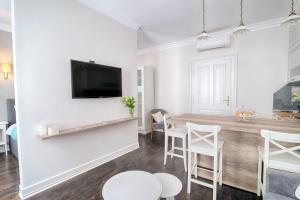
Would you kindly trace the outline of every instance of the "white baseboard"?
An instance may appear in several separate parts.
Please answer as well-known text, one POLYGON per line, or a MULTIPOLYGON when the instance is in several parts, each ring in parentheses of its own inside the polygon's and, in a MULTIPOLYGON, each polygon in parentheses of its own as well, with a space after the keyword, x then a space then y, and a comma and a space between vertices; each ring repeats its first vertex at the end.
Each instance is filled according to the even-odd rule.
POLYGON ((103 156, 96 159, 80 165, 71 169, 65 171, 56 175, 43 180, 36 183, 32 185, 22 188, 20 186, 20 190, 19 195, 21 199, 26 199, 35 195, 39 193, 57 185, 72 178, 88 171, 92 169, 119 157, 139 148, 139 144, 138 143, 134 143, 134 144, 128 146, 117 150, 109 154, 103 156))

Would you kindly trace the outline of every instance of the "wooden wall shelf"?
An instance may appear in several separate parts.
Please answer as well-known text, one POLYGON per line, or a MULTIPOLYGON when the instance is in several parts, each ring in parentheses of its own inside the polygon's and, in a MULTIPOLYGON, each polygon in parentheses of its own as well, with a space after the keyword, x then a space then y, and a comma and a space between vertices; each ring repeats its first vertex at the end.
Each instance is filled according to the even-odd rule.
POLYGON ((42 140, 46 139, 62 136, 74 134, 87 131, 96 129, 108 126, 110 126, 126 122, 135 120, 138 118, 136 117, 128 117, 126 118, 122 118, 114 120, 107 121, 103 121, 99 123, 75 127, 74 128, 64 129, 60 130, 58 135, 50 135, 40 136, 42 140))

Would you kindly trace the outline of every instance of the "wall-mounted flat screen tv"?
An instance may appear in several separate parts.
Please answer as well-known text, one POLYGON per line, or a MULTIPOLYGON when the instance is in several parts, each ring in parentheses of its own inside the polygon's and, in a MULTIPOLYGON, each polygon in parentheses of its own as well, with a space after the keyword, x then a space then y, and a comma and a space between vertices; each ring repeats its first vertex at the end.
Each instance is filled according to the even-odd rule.
POLYGON ((86 62, 71 60, 72 92, 72 98, 101 98, 118 97, 122 97, 122 72, 121 68, 114 67, 102 65, 86 62))

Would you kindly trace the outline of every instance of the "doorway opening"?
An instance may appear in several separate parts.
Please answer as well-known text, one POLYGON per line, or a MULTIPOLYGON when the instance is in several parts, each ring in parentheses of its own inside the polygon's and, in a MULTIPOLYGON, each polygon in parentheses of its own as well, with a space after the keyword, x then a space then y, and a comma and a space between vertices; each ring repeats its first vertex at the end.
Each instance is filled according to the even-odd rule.
POLYGON ((19 186, 20 182, 19 172, 18 149, 17 129, 16 122, 15 99, 14 81, 13 60, 13 52, 11 24, 11 0, 2 0, 0 6, 0 10, 1 14, 0 19, 0 170, 2 178, 0 180, 0 199, 18 199, 19 186))

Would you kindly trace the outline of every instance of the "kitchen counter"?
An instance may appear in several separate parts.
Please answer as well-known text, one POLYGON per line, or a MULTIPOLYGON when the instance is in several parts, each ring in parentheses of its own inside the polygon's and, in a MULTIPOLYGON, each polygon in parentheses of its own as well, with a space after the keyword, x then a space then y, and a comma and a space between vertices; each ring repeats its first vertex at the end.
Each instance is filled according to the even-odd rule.
MULTIPOLYGON (((200 124, 220 125, 222 129, 218 139, 224 141, 223 160, 223 182, 228 185, 248 191, 252 192, 256 192, 258 155, 257 148, 259 146, 263 146, 264 140, 260 135, 260 130, 263 129, 292 133, 296 133, 300 134, 300 121, 297 120, 283 121, 268 119, 253 119, 250 121, 238 121, 236 117, 230 116, 208 116, 193 114, 182 114, 182 115, 171 117, 170 122, 177 124, 182 124, 189 122, 200 124)), ((212 159, 205 156, 200 157, 199 165, 209 168, 212 168, 212 159)), ((200 172, 200 176, 211 179, 211 173, 205 172, 200 172)))
POLYGON ((269 119, 255 118, 249 121, 238 121, 237 117, 231 116, 211 116, 192 114, 183 114, 181 115, 172 117, 173 120, 184 122, 191 122, 205 124, 216 124, 221 125, 223 129, 235 131, 242 131, 254 133, 260 133, 260 129, 264 129, 283 132, 300 133, 300 120, 275 120, 269 119))

